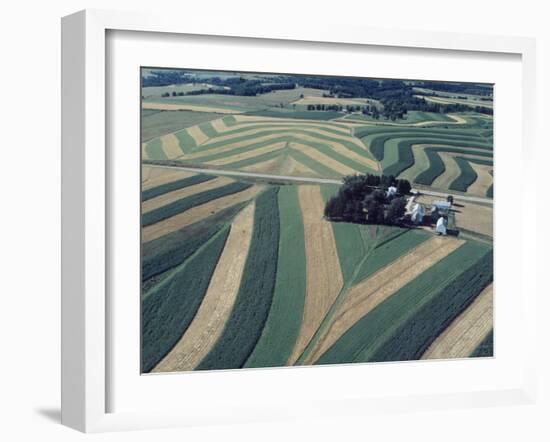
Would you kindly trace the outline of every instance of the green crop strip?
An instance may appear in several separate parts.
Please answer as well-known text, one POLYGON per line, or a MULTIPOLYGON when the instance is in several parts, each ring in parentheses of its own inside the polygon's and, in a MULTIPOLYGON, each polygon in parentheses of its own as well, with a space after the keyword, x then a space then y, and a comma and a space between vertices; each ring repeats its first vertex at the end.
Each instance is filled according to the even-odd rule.
POLYGON ((299 332, 304 308, 306 284, 306 265, 304 231, 303 222, 298 197, 297 186, 284 186, 280 189, 278 198, 280 222, 280 233, 277 271, 272 305, 263 331, 256 347, 244 366, 250 367, 284 366, 290 355, 299 332))
POLYGON ((174 181, 164 184, 142 191, 141 195, 142 201, 146 201, 151 199, 176 190, 182 189, 186 187, 198 184, 214 179, 216 177, 212 176, 199 174, 193 176, 174 181))
POLYGON ((469 357, 492 357, 494 354, 494 334, 492 329, 469 357))
POLYGON ((421 230, 411 230, 401 229, 401 233, 377 244, 370 254, 368 258, 363 264, 358 271, 355 280, 355 284, 369 277, 379 270, 412 250, 432 236, 421 230))
POLYGON ((450 184, 449 189, 459 191, 466 192, 468 188, 477 178, 477 174, 471 166, 467 160, 461 157, 457 157, 455 160, 459 167, 461 172, 461 174, 450 184))
POLYGON ((230 207, 215 214, 205 219, 179 230, 168 234, 142 245, 142 281, 144 282, 156 277, 176 266, 180 264, 197 250, 201 245, 205 243, 224 226, 231 221, 236 214, 242 209, 246 202, 244 202, 230 207))
POLYGON ((189 153, 196 147, 196 143, 193 137, 190 136, 186 130, 182 130, 182 131, 177 132, 174 134, 178 140, 180 147, 184 153, 189 153))
POLYGON ((316 362, 320 364, 328 364, 375 361, 405 360, 418 359, 437 336, 481 291, 492 279, 492 248, 481 243, 468 242, 434 265, 398 291, 357 322, 316 362))
POLYGON ((236 301, 221 336, 196 369, 203 370, 241 368, 250 356, 261 335, 264 326, 272 303, 277 271, 277 261, 279 242, 279 233, 280 225, 277 199, 278 187, 273 187, 257 197, 254 219, 254 224, 251 243, 236 301))
POLYGON ((218 233, 199 249, 167 278, 153 288, 150 294, 142 300, 141 311, 141 331, 142 335, 141 356, 141 362, 142 372, 150 372, 158 363, 172 348, 176 344, 191 322, 206 292, 211 277, 225 244, 229 229, 225 228, 218 233))
POLYGON ((185 211, 191 208, 225 196, 240 192, 252 186, 252 184, 240 182, 234 182, 227 185, 195 194, 181 199, 146 213, 142 215, 142 226, 147 226, 156 223, 185 211))
POLYGON ((167 158, 162 147, 162 143, 159 137, 145 144, 145 150, 149 159, 154 159, 158 160, 167 159, 167 158))

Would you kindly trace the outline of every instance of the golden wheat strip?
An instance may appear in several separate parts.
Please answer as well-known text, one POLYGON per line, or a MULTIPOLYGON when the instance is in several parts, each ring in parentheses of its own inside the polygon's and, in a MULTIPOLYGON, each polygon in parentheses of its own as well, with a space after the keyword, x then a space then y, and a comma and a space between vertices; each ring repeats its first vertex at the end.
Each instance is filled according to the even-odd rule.
POLYGON ((183 155, 183 152, 180 146, 179 141, 175 135, 172 133, 161 137, 162 148, 165 154, 168 159, 172 159, 177 158, 183 155))
POLYGON ((239 154, 228 156, 224 158, 219 159, 205 162, 208 163, 206 164, 220 166, 247 159, 251 158, 267 153, 275 151, 282 149, 286 146, 286 142, 280 142, 278 143, 274 143, 264 147, 255 149, 239 154))
POLYGON ((314 148, 310 146, 300 143, 294 142, 290 143, 290 147, 305 154, 306 155, 311 158, 331 169, 339 174, 344 176, 349 175, 354 175, 360 172, 360 171, 353 169, 346 165, 341 163, 334 159, 326 155, 314 148))
POLYGON ((145 243, 180 229, 194 223, 202 220, 227 208, 254 198, 263 188, 262 186, 253 186, 243 191, 222 197, 201 205, 197 206, 159 222, 142 228, 142 242, 145 243))
POLYGON ((194 111, 199 112, 210 112, 224 114, 235 114, 243 112, 238 110, 231 109, 217 108, 212 106, 208 106, 185 104, 160 103, 148 102, 143 102, 142 105, 142 109, 167 110, 171 111, 186 110, 194 111))
POLYGON ((228 184, 232 182, 231 178, 219 177, 217 178, 170 192, 164 194, 146 201, 142 202, 142 213, 144 214, 178 200, 192 195, 198 193, 214 189, 228 184))
POLYGON ((302 185, 298 190, 300 208, 303 216, 306 259, 306 291, 303 318, 298 337, 287 363, 292 366, 302 353, 321 323, 323 319, 334 302, 343 286, 343 279, 335 241, 331 224, 323 219, 324 201, 322 197, 320 187, 302 185))
POLYGON ((188 172, 183 170, 169 169, 145 165, 142 165, 142 190, 147 190, 154 187, 178 180, 195 175, 197 173, 188 172))
POLYGON ((236 300, 251 241, 254 219, 254 202, 243 210, 233 221, 226 243, 214 271, 204 298, 192 322, 172 350, 154 367, 153 372, 163 372, 186 371, 194 369, 209 352, 221 335, 236 300))
POLYGON ((201 145, 206 142, 209 138, 206 134, 204 134, 198 125, 196 125, 186 129, 187 134, 191 136, 195 141, 196 145, 201 145))
POLYGON ((360 319, 401 288, 413 280, 443 258, 462 245, 465 241, 447 237, 434 237, 420 245, 405 255, 378 271, 373 275, 353 287, 346 293, 343 301, 336 310, 334 315, 314 346, 312 350, 304 360, 304 364, 312 364, 336 342, 340 337, 360 319))
POLYGON ((467 192, 473 194, 485 196, 489 187, 493 184, 493 177, 490 173, 494 167, 470 162, 470 164, 476 173, 478 178, 468 187, 467 192))
POLYGON ((465 358, 470 356, 481 343, 493 327, 493 285, 491 284, 483 290, 469 307, 460 314, 447 328, 430 346, 421 358, 423 359, 438 359, 465 358))

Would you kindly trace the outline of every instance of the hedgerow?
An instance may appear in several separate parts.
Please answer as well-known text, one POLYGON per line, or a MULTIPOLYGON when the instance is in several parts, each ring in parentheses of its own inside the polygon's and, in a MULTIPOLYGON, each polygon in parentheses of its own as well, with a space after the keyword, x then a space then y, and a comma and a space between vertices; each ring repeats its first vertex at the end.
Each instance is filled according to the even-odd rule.
POLYGON ((141 195, 142 201, 146 201, 164 194, 170 192, 184 188, 190 186, 202 183, 211 180, 215 178, 215 176, 212 176, 201 174, 196 175, 167 183, 142 191, 141 195))
POLYGON ((194 207, 219 198, 242 191, 252 186, 252 184, 241 182, 234 182, 227 185, 213 189, 204 191, 178 200, 142 215, 142 226, 147 226, 158 222, 194 207))
POLYGON ((254 225, 251 243, 236 301, 232 311, 227 321, 223 332, 214 346, 198 366, 198 370, 224 369, 239 368, 243 366, 250 355, 259 339, 266 321, 272 301, 276 278, 280 227, 277 200, 278 187, 272 187, 257 198, 254 219, 254 225))
POLYGON ((459 167, 461 172, 461 174, 450 184, 449 189, 459 191, 466 192, 469 186, 474 183, 477 178, 477 174, 471 166, 467 160, 461 157, 456 157, 455 160, 459 167))
POLYGON ((197 253, 186 261, 173 274, 154 287, 147 297, 143 298, 141 306, 141 329, 142 333, 141 358, 142 372, 149 372, 174 346, 188 327, 197 311, 208 287, 211 277, 227 239, 229 228, 224 228, 201 248, 197 253))

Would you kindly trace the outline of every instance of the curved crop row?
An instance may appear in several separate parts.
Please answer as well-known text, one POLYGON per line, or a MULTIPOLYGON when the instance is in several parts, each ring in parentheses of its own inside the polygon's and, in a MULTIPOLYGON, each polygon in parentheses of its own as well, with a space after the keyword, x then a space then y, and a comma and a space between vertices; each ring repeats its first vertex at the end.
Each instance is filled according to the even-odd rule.
POLYGON ((492 279, 492 248, 481 243, 468 242, 421 274, 383 302, 357 322, 343 335, 318 359, 317 364, 325 364, 418 359, 429 345, 439 334, 475 297, 492 279), (388 324, 396 324, 396 327, 388 327, 388 324))
POLYGON ((386 154, 385 149, 387 142, 393 139, 398 138, 415 139, 411 144, 440 144, 459 147, 463 147, 467 145, 470 147, 476 147, 482 149, 492 149, 491 145, 488 144, 487 141, 479 137, 459 136, 455 136, 451 134, 437 134, 426 132, 423 133, 417 132, 394 133, 378 135, 370 140, 369 146, 371 154, 379 161, 383 161, 386 154))
POLYGON ((221 211, 218 213, 184 228, 143 244, 142 249, 142 281, 144 282, 156 277, 180 264, 195 252, 201 245, 205 243, 239 212, 246 203, 241 203, 221 211))
POLYGON ((141 322, 141 336, 142 340, 141 351, 141 364, 142 372, 149 372, 171 349, 182 335, 191 322, 206 292, 209 282, 225 243, 229 229, 225 228, 204 245, 192 256, 186 261, 170 276, 154 287, 150 294, 142 299, 141 322))
POLYGON ((194 207, 224 196, 240 192, 252 186, 252 184, 240 182, 234 182, 227 185, 209 190, 186 197, 141 215, 142 227, 147 226, 158 222, 194 207))
POLYGON ((461 174, 450 184, 449 189, 464 192, 466 192, 469 186, 474 183, 477 178, 477 174, 466 159, 458 156, 455 160, 460 168, 461 174))
POLYGON ((214 176, 199 174, 163 184, 146 190, 142 191, 141 195, 142 201, 146 201, 164 194, 170 192, 184 188, 190 186, 202 183, 217 178, 214 176))
POLYGON ((272 301, 275 284, 277 268, 277 260, 273 258, 278 255, 279 235, 279 216, 277 202, 278 187, 273 187, 257 197, 253 228, 252 239, 239 290, 233 309, 227 321, 223 332, 214 346, 198 366, 198 370, 241 368, 252 352, 261 335, 272 301))

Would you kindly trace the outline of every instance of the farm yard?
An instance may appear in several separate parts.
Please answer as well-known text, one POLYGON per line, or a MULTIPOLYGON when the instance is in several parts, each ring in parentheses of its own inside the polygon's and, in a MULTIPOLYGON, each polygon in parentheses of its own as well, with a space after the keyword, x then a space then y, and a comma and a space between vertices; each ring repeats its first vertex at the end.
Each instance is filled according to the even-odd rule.
MULTIPOLYGON (((188 83, 143 87, 141 123, 142 352, 140 369, 144 373, 453 358, 492 356, 493 251, 492 247, 493 149, 493 117, 468 107, 455 111, 409 110, 400 118, 379 116, 387 103, 378 96, 337 96, 329 86, 309 80, 288 89, 274 89, 252 95, 205 92, 205 85, 217 90, 231 87, 234 75, 218 76, 193 74, 188 83), (455 199, 450 215, 459 236, 438 236, 428 227, 329 220, 325 208, 346 177, 366 174, 408 181, 419 194, 414 200, 427 206, 451 194, 455 199), (164 95, 167 87, 184 95, 164 95), (360 112, 354 106, 368 106, 360 112)), ((252 82, 259 88, 289 79, 251 74, 237 84, 252 82)), ((492 105, 469 92, 425 96, 449 101, 461 96, 460 100, 492 105)), ((424 93, 439 94, 431 88, 414 87, 409 98, 424 93)))

